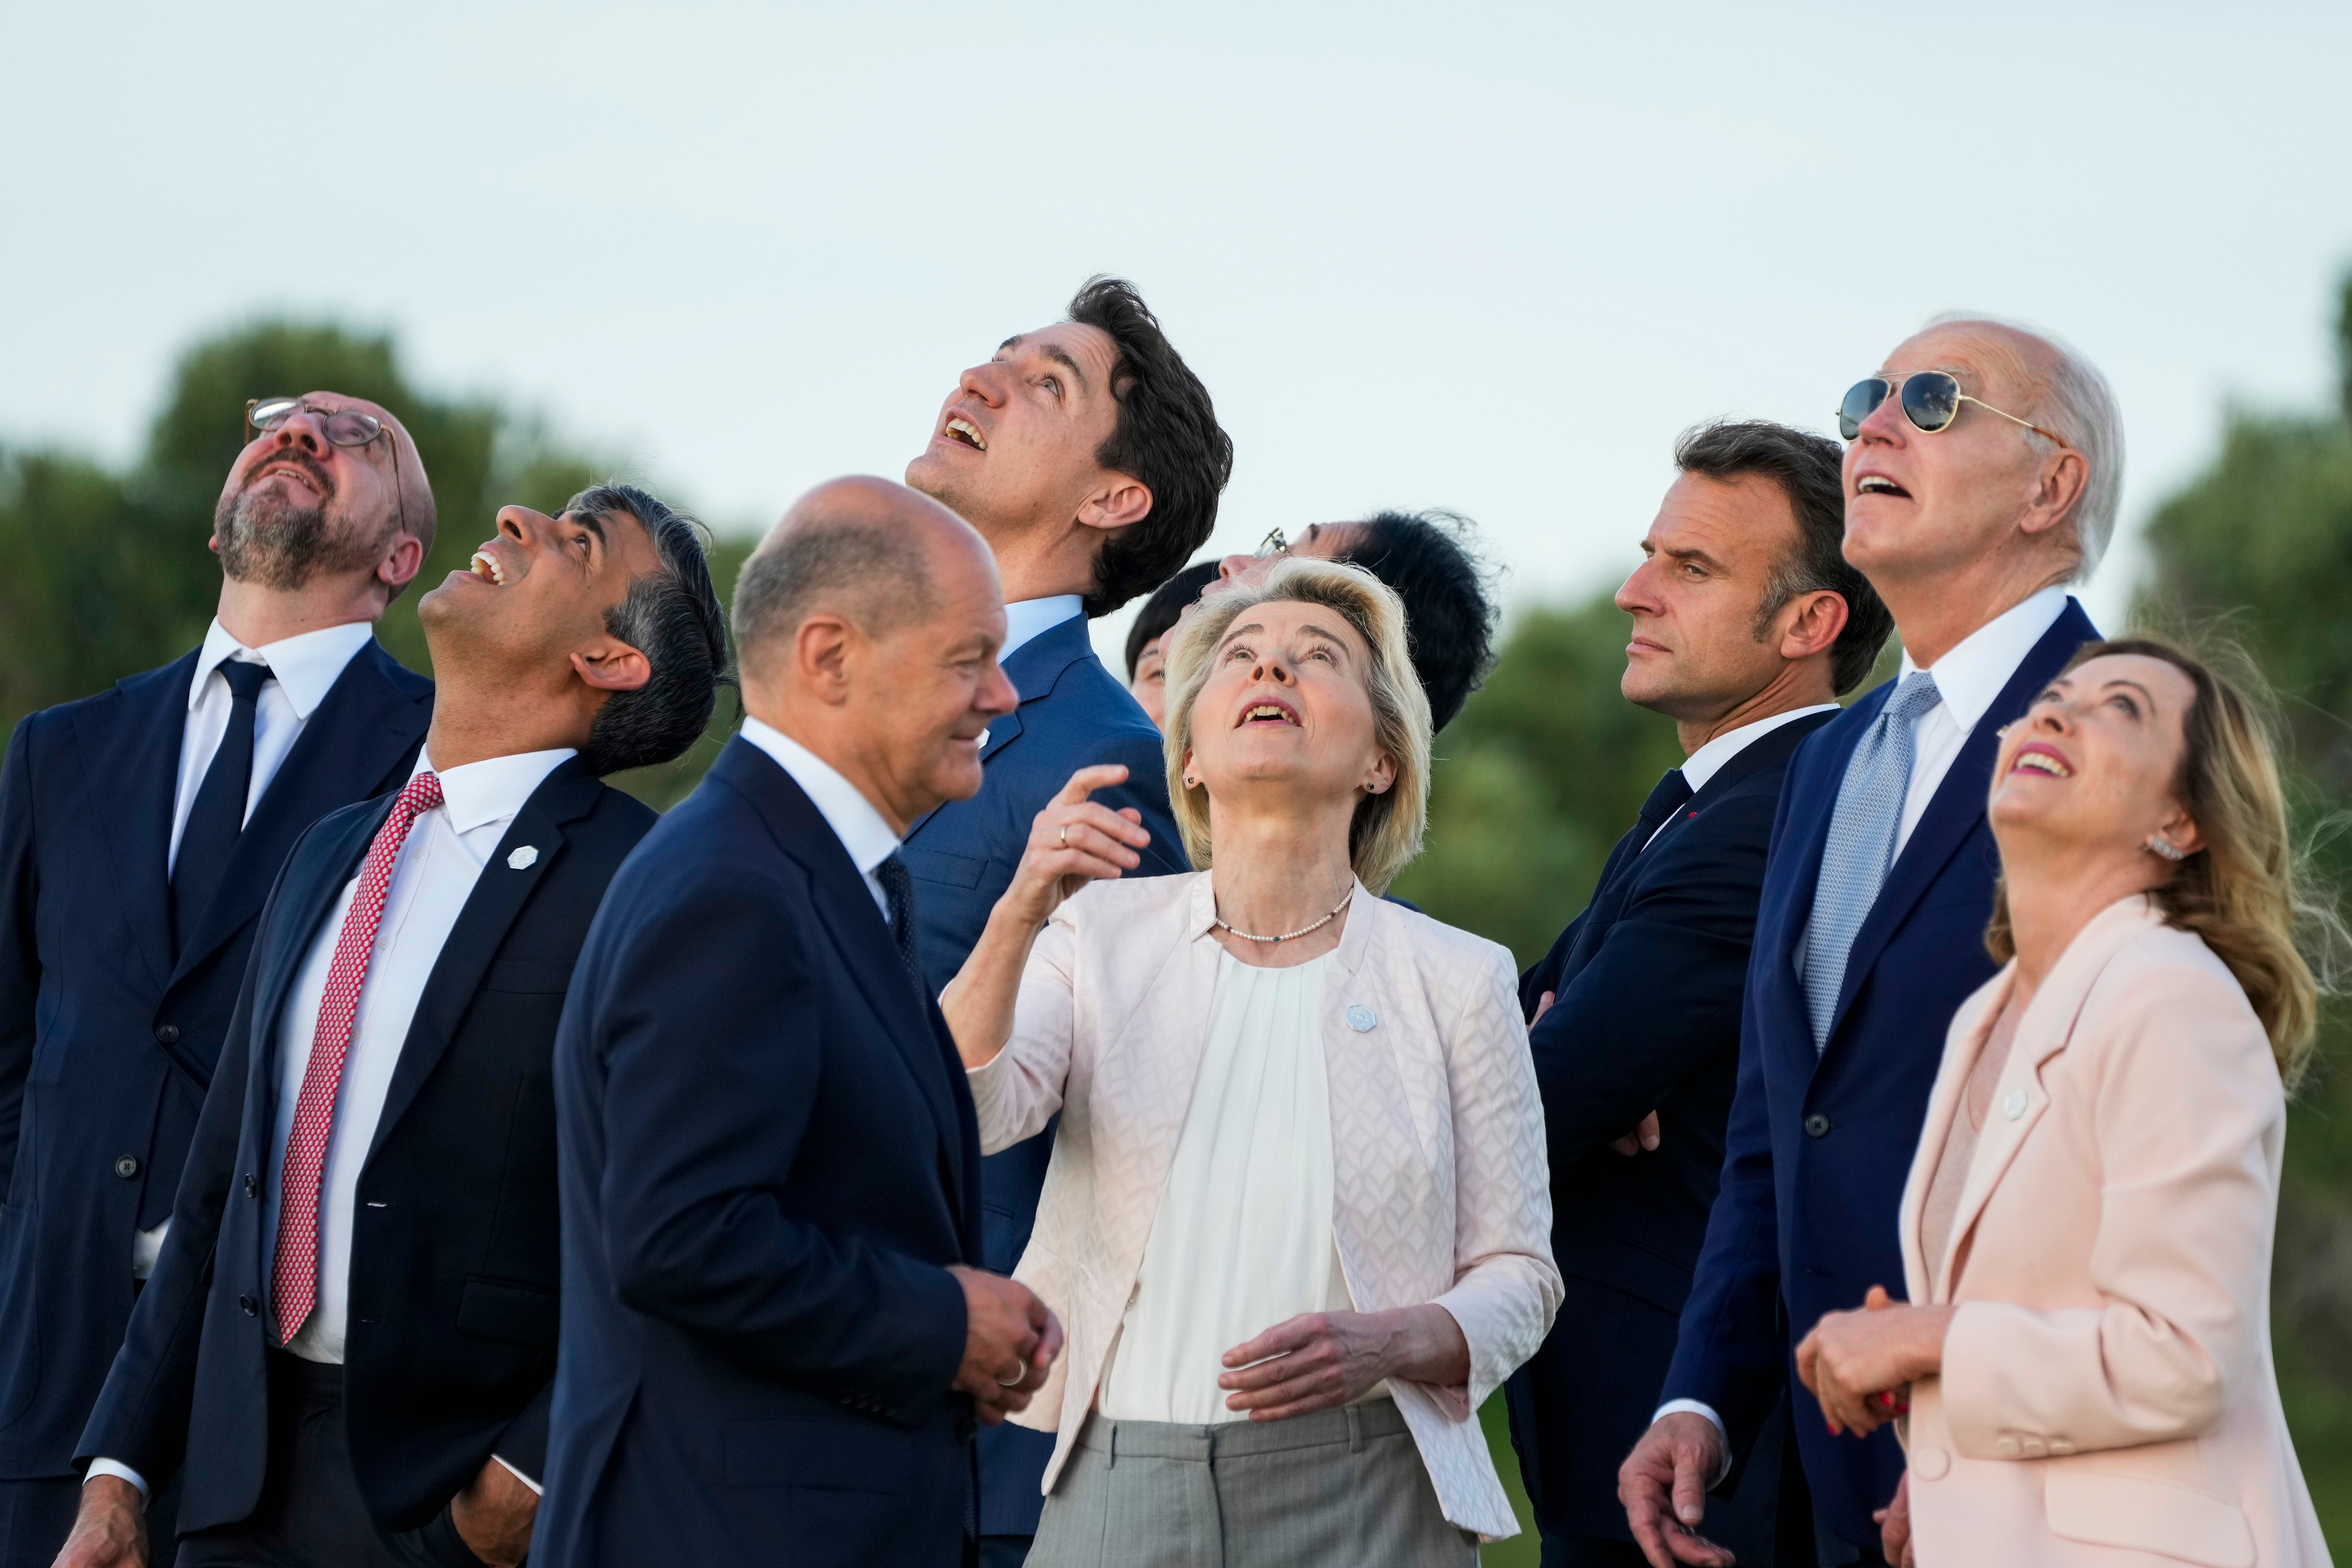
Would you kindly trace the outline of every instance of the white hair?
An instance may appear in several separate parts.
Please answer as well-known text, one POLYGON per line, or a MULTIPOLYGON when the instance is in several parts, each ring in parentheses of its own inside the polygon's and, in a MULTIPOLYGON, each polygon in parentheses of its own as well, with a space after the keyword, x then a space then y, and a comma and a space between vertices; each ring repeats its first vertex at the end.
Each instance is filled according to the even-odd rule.
MULTIPOLYGON (((2125 442, 2120 412, 2112 389, 2102 372, 2063 340, 2044 331, 1992 316, 1957 311, 1941 314, 1927 323, 1928 329, 1987 327, 2023 337, 2041 346, 2044 357, 2039 365, 1997 342, 1992 347, 2030 398, 2025 408, 2004 410, 2054 430, 2085 458, 2088 476, 2071 518, 2078 557, 2071 579, 2078 584, 2090 578, 2112 541, 2119 503, 2125 464, 2125 442)), ((2046 439, 2028 431, 2026 438, 2039 442, 2046 439)))

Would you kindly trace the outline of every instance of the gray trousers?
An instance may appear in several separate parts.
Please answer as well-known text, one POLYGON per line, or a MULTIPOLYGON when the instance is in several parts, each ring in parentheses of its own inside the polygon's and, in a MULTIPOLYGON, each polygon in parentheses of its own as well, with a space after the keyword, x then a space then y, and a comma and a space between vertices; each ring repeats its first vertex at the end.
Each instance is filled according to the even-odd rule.
POLYGON ((1446 1522, 1413 1439, 1392 1400, 1381 1399, 1272 1423, 1238 1422, 1204 1426, 1109 1420, 1091 1415, 1045 1508, 1027 1568, 1468 1568, 1477 1558, 1475 1537, 1446 1522))

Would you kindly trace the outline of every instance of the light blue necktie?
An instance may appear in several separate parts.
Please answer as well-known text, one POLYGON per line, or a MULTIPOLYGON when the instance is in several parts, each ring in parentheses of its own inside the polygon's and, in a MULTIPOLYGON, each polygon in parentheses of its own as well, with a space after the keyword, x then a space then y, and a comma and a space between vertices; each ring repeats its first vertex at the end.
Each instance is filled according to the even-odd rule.
POLYGON ((1802 981, 1809 1019, 1818 1056, 1825 1047, 1854 938, 1871 909, 1890 868, 1911 775, 1915 752, 1914 722, 1939 702, 1940 695, 1930 673, 1917 670, 1903 679, 1852 755, 1843 778, 1826 841, 1806 939, 1802 981))

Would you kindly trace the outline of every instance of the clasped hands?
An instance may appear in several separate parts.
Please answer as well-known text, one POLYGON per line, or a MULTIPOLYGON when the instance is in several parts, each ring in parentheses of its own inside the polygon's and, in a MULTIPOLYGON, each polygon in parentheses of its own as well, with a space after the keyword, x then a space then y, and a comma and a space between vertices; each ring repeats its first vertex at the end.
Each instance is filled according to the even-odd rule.
POLYGON ((1024 1407, 1043 1385, 1064 1344, 1064 1331, 1056 1317, 1034 1292, 1015 1280, 958 1264, 948 1268, 963 1290, 967 1311, 967 1341, 964 1354, 951 1386, 971 1396, 977 1418, 993 1426, 1024 1407))
MULTIPOLYGON (((1914 1306, 1895 1303, 1882 1287, 1873 1286, 1859 1310, 1828 1313, 1799 1345, 1795 1360, 1800 1377, 1819 1401, 1832 1435, 1848 1429, 1862 1436, 1908 1410, 1908 1387, 1915 1379, 1940 1374, 1943 1347, 1956 1309, 1950 1306, 1914 1306)), ((1889 1506, 1874 1515, 1882 1529, 1882 1552, 1889 1563, 1908 1568, 1916 1562, 1911 1534, 1906 1473, 1889 1506)))

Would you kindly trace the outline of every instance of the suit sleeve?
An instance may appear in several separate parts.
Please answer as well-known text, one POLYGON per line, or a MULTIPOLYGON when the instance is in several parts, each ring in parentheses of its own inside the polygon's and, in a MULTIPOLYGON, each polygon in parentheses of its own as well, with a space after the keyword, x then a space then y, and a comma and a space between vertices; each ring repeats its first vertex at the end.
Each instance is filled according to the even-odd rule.
POLYGON ((671 1324, 765 1375, 833 1394, 857 1393, 904 1402, 943 1394, 961 1366, 967 1328, 961 1288, 948 1271, 786 1210, 779 1202, 804 1139, 824 1061, 823 986, 840 984, 806 904, 753 872, 706 867, 691 888, 655 902, 602 956, 589 1031, 604 1072, 604 1238, 617 1296, 626 1306, 671 1324))
POLYGON ((31 756, 34 720, 30 715, 16 726, 0 770, 0 1201, 5 1201, 14 1171, 25 1091, 36 1039, 36 1009, 40 982, 37 938, 31 756))
POLYGON ((1593 954, 1530 1030, 1530 1048, 1543 1093, 1551 1163, 1559 1170, 1622 1135, 1670 1095, 1675 1085, 1736 1040, 1763 869, 1769 808, 1762 797, 1735 797, 1696 820, 1707 829, 1651 851, 1658 860, 1640 868, 1626 903, 1593 954))
POLYGON ((2087 1114, 2101 1175, 2098 1225, 2088 1264, 2102 1303, 2044 1310, 1999 1301, 1966 1300, 1958 1309, 1945 1342, 1941 1389, 1955 1448, 1972 1458, 2000 1459, 2000 1440, 2034 1438, 2091 1451, 2190 1438, 2211 1429, 2234 1396, 2269 1377, 2265 1310, 2276 1187, 2272 1173, 2284 1127, 2284 1100, 2267 1038, 2236 984, 2209 971, 2184 967, 2136 973, 2105 1001, 2086 1008, 2069 1056, 2081 1055, 2080 1037, 2098 1026, 2106 1036, 2095 1096, 2087 1114))
POLYGON ((278 890, 273 888, 189 1151, 161 1256, 135 1306, 125 1337, 76 1448, 77 1464, 104 1457, 134 1468, 152 1491, 163 1488, 183 1465, 216 1239, 233 1189, 253 1049, 257 978, 268 945, 278 890))
MULTIPOLYGON (((1757 964, 1773 961, 1780 944, 1759 931, 1747 968, 1735 1093, 1727 1126, 1724 1167, 1688 1297, 1680 1319, 1676 1349, 1661 1393, 1661 1401, 1695 1400, 1716 1412, 1723 1423, 1735 1465, 1748 1452, 1788 1379, 1788 1338, 1780 1309, 1779 1229, 1763 1039, 1754 998, 1757 964)), ((1790 791, 1785 783, 1774 819, 1765 873, 1769 882, 1773 858, 1786 829, 1790 791)))

